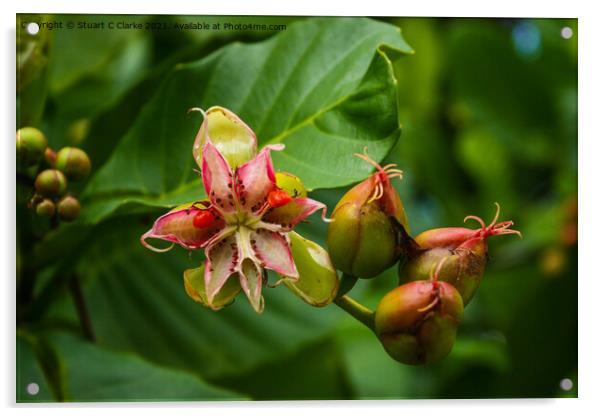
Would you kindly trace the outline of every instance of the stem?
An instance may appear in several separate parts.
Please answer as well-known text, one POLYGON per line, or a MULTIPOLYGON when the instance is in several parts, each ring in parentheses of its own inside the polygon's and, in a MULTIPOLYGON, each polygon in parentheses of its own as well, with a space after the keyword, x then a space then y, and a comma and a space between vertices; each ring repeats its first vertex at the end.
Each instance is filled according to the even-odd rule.
POLYGON ((78 317, 83 331, 86 338, 92 342, 95 342, 95 336, 93 331, 91 319, 88 310, 83 294, 78 276, 73 276, 69 282, 69 288, 74 301, 77 312, 78 317))
POLYGON ((339 287, 337 297, 341 297, 351 291, 352 288, 354 287, 358 280, 358 277, 345 273, 343 273, 341 278, 339 287))
POLYGON ((357 320, 366 326, 374 332, 375 328, 374 317, 374 312, 347 295, 345 295, 335 299, 334 303, 357 320))

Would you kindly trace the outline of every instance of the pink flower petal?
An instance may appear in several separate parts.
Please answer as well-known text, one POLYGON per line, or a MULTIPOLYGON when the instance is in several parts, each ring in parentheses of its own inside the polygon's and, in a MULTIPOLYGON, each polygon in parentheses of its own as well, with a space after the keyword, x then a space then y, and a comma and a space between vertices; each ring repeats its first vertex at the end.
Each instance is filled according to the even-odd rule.
POLYGON ((275 271, 280 274, 290 277, 298 277, 298 273, 292 255, 289 243, 281 233, 259 229, 251 234, 251 245, 255 255, 261 262, 262 266, 275 271))
POLYGON ((222 155, 209 139, 203 147, 202 174, 204 186, 208 196, 214 207, 223 213, 233 213, 236 209, 235 195, 232 191, 233 178, 231 169, 222 155))
POLYGON ((240 273, 240 283, 251 305, 257 313, 262 313, 264 306, 264 301, 261 295, 262 284, 263 282, 262 269, 255 264, 251 259, 245 259, 242 263, 240 273))
POLYGON ((205 286, 209 304, 224 285, 230 276, 238 271, 239 265, 240 253, 236 241, 236 235, 231 235, 210 246, 205 250, 206 257, 205 272, 205 286))
POLYGON ((323 209, 322 217, 325 221, 326 209, 327 209, 326 205, 318 201, 308 198, 295 198, 286 205, 268 210, 262 218, 262 220, 267 222, 281 225, 284 229, 292 229, 297 224, 318 210, 323 209))
POLYGON ((247 211, 258 212, 264 207, 269 192, 275 188, 275 175, 272 162, 270 155, 270 150, 280 150, 285 147, 282 145, 265 146, 262 151, 253 159, 241 166, 237 171, 236 178, 237 186, 236 188, 241 207, 247 211))
POLYGON ((203 247, 210 238, 224 228, 225 224, 221 218, 217 217, 214 223, 210 226, 203 228, 198 228, 193 225, 193 220, 196 215, 204 209, 194 205, 189 207, 174 211, 171 211, 158 218, 151 229, 141 237, 141 241, 144 246, 154 251, 168 251, 165 249, 158 249, 148 244, 145 239, 152 238, 160 239, 178 244, 188 249, 198 249, 203 247))

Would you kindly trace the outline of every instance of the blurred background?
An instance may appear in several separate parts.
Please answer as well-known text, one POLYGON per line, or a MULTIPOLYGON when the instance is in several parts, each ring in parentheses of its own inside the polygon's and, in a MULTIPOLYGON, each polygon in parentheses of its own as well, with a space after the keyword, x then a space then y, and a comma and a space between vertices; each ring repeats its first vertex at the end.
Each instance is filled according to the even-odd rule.
MULTIPOLYGON (((404 170, 404 180, 394 182, 406 206, 413 235, 430 228, 461 225, 465 215, 479 215, 487 222, 495 213, 494 201, 502 204, 501 220, 513 220, 524 237, 496 236, 489 242, 490 263, 478 293, 467 309, 452 354, 440 363, 419 367, 399 365, 385 354, 375 336, 332 304, 324 309, 311 309, 282 288, 266 291, 266 314, 256 317, 242 298, 218 315, 191 302, 182 290, 181 271, 191 265, 186 253, 176 250, 163 256, 148 256, 136 240, 161 209, 113 217, 90 230, 74 224, 61 236, 62 251, 41 254, 34 251, 47 230, 24 206, 30 196, 17 185, 17 248, 18 280, 37 270, 36 280, 18 291, 17 394, 19 401, 68 400, 137 400, 144 388, 152 399, 344 399, 550 397, 577 397, 577 19, 377 18, 398 26, 416 53, 395 62, 402 137, 386 159, 404 170), (82 332, 79 299, 69 281, 50 280, 65 266, 58 253, 77 252, 83 234, 92 242, 73 267, 79 276, 93 335, 82 332), (24 389, 35 379, 40 392, 33 396, 24 389), (191 382, 201 386, 190 391, 191 382), (127 376, 136 373, 134 384, 127 376)), ((32 16, 18 16, 17 56, 18 66, 17 127, 35 125, 45 132, 53 149, 72 144, 88 151, 96 170, 102 166, 166 74, 175 64, 197 60, 231 42, 256 42, 276 33, 244 31, 87 31, 43 30, 35 40, 25 35, 19 21, 31 21, 32 16)), ((396 270, 392 268, 379 278, 357 284, 351 295, 374 308, 382 295, 395 286, 396 270)), ((314 191, 313 198, 329 203, 329 213, 346 189, 314 191)), ((324 244, 325 226, 316 222, 302 225, 300 232, 324 244)), ((117 16, 125 21, 183 21, 179 16, 117 16)), ((288 24, 299 18, 253 18, 261 22, 288 24)), ((45 16, 45 20, 61 20, 61 16, 45 16)))

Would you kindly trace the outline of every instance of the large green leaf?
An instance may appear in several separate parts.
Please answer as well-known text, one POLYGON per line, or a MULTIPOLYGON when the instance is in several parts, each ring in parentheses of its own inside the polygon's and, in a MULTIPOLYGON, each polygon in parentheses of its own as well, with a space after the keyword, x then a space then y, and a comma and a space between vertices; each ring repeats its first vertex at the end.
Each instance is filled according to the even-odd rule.
POLYGON ((399 29, 391 25, 367 19, 339 18, 315 18, 292 24, 288 30, 263 42, 252 44, 234 43, 196 62, 177 66, 166 77, 158 91, 145 107, 110 159, 91 181, 84 196, 84 219, 95 223, 125 205, 170 206, 202 197, 203 193, 191 153, 193 139, 201 122, 201 114, 186 116, 188 108, 221 105, 234 111, 256 131, 260 145, 279 142, 287 145, 285 150, 274 154, 275 168, 289 171, 301 177, 309 188, 342 186, 360 180, 373 168, 352 154, 368 146, 371 157, 380 161, 396 142, 401 131, 397 119, 396 84, 390 59, 412 51, 402 38, 399 29))
POLYGON ((61 363, 61 373, 64 379, 67 401, 151 401, 166 400, 170 401, 187 400, 229 400, 242 399, 243 397, 226 390, 212 386, 191 374, 183 371, 163 368, 147 362, 139 357, 107 350, 66 333, 52 333, 49 337, 51 344, 56 351, 61 363))

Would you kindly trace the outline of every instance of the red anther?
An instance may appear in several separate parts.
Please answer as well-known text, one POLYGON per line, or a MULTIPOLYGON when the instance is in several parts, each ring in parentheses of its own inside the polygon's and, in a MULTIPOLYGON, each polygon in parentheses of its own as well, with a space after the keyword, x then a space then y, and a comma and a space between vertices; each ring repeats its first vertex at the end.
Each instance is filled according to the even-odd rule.
POLYGON ((268 204, 273 208, 281 207, 291 202, 293 198, 284 190, 277 189, 270 192, 267 197, 268 204))
POLYGON ((212 213, 208 210, 203 210, 199 212, 198 212, 193 219, 193 226, 197 228, 205 228, 209 226, 214 222, 215 218, 212 213))

